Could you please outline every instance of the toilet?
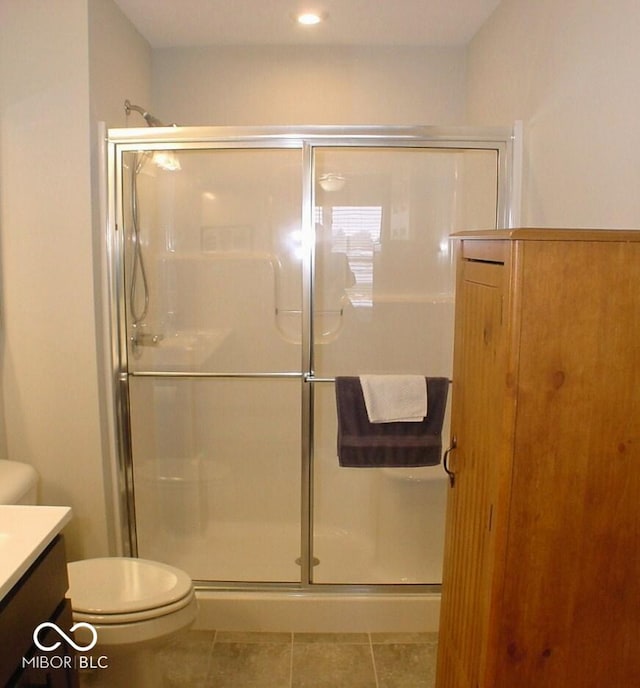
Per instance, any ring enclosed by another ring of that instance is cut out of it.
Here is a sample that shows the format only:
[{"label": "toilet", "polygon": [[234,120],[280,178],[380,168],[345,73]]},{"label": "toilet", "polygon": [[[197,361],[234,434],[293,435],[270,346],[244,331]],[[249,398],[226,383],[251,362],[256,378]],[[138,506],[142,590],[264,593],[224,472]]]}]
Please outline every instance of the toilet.
[{"label": "toilet", "polygon": [[28,505],[32,505],[36,504],[37,498],[37,489],[38,475],[33,467],[24,463],[4,460],[0,460],[0,504]]},{"label": "toilet", "polygon": [[[152,655],[160,643],[190,626],[195,620],[198,608],[192,581],[185,572],[163,563],[130,557],[106,557],[76,561],[68,564],[69,590],[75,624],[82,622],[88,626],[81,626],[75,631],[76,643],[87,646],[94,636],[88,627],[92,626],[97,634],[97,644],[91,649],[91,655],[101,660],[92,665],[91,686],[131,686],[137,688],[162,685],[158,662]],[[18,462],[0,460],[0,504],[36,504],[37,473],[31,466]]]}]

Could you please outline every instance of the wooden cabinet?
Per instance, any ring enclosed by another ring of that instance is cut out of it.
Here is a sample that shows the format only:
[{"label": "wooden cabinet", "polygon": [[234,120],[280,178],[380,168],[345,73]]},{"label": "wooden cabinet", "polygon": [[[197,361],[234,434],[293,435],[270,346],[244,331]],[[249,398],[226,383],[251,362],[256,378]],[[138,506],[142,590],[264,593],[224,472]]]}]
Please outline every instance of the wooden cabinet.
[{"label": "wooden cabinet", "polygon": [[[65,597],[68,587],[67,569],[63,536],[59,534],[49,545],[0,603],[0,686],[8,686],[12,688],[75,688],[78,684],[74,663],[73,649],[63,641],[54,651],[44,654],[44,661],[37,661],[39,652],[33,642],[33,632],[42,622],[51,622],[68,631],[73,623],[70,602]],[[39,637],[48,646],[52,646],[61,638],[50,630],[48,635],[44,633]]]},{"label": "wooden cabinet", "polygon": [[640,684],[640,232],[525,229],[457,234],[457,288],[451,431],[455,447],[446,461],[454,479],[449,491],[437,681],[438,688],[631,688]]}]

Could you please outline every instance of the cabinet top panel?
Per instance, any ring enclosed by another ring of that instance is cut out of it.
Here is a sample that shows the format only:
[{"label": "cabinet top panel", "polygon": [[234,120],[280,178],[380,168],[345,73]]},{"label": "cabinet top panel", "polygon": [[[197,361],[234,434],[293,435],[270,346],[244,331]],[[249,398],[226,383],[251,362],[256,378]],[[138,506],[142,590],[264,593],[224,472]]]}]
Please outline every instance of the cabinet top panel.
[{"label": "cabinet top panel", "polygon": [[473,230],[456,232],[451,235],[452,239],[466,240],[471,239],[475,240],[550,241],[567,241],[640,242],[640,230],[572,229],[538,228],[515,228],[500,230]]}]

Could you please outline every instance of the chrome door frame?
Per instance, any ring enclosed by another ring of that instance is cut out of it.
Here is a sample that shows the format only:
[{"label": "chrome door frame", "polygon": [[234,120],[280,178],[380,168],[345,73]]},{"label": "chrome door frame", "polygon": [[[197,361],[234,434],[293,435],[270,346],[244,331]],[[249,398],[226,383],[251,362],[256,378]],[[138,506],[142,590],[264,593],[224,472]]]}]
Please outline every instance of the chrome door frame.
[{"label": "chrome door frame", "polygon": [[[439,585],[411,584],[368,585],[336,584],[313,584],[312,579],[313,533],[313,384],[327,381],[314,376],[313,344],[312,293],[315,259],[315,232],[313,218],[314,194],[314,152],[316,148],[412,148],[490,150],[497,151],[497,196],[496,229],[515,227],[519,221],[522,132],[518,122],[514,127],[483,128],[422,126],[413,127],[345,126],[255,127],[172,127],[109,129],[106,137],[107,184],[106,251],[110,340],[109,381],[117,482],[113,495],[114,508],[119,525],[119,547],[125,555],[137,556],[129,397],[129,378],[134,375],[157,375],[152,373],[133,373],[128,370],[128,352],[125,317],[123,203],[123,155],[127,152],[142,150],[297,149],[301,151],[302,177],[302,213],[301,222],[303,241],[302,349],[301,372],[265,373],[269,377],[300,377],[302,384],[301,471],[301,584],[281,583],[252,584],[215,582],[203,586],[252,589],[273,588],[327,590],[403,590],[412,592],[439,589]],[[192,373],[163,371],[156,376],[169,377],[258,377],[242,373]]]}]

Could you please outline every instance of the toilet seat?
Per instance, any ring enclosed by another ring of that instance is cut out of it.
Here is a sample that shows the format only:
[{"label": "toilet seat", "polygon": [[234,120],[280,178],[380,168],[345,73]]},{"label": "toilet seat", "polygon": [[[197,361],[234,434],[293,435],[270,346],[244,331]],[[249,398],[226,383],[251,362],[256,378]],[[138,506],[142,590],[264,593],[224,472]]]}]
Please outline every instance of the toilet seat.
[{"label": "toilet seat", "polygon": [[128,557],[107,557],[70,562],[68,568],[71,601],[75,619],[103,624],[126,624],[171,614],[190,604],[194,596],[192,581],[185,572],[163,563]]},{"label": "toilet seat", "polygon": [[[157,610],[149,610],[149,618],[144,618],[138,614],[122,615],[117,614],[108,619],[104,617],[81,614],[73,612],[74,623],[84,622],[92,626],[97,633],[99,646],[103,649],[118,646],[131,649],[138,648],[143,644],[165,638],[188,627],[195,621],[198,611],[198,607],[195,592],[187,596],[184,606],[170,612],[162,614]],[[87,644],[91,642],[92,636],[86,628],[81,626],[74,631],[77,642]]]},{"label": "toilet seat", "polygon": [[[96,613],[87,613],[73,609],[73,616],[75,621],[80,621],[89,623],[93,625],[119,625],[136,623],[147,620],[152,620],[178,611],[192,603],[195,599],[195,591],[193,590],[183,598],[171,604],[153,608],[137,612],[104,614]],[[74,603],[72,598],[72,607]]]}]

